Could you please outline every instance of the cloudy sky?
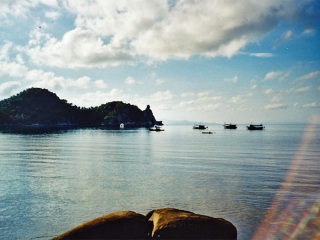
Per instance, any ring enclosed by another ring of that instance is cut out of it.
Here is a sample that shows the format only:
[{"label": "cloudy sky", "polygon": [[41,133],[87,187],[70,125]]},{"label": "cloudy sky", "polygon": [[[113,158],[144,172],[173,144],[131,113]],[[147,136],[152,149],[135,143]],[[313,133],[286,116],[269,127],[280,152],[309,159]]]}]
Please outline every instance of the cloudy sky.
[{"label": "cloudy sky", "polygon": [[74,0],[0,0],[0,101],[30,87],[39,87],[48,89],[69,102],[82,107],[97,106],[103,103],[118,100],[136,105],[143,110],[149,104],[158,120],[186,120],[198,122],[232,122],[236,123],[265,122],[305,122],[313,115],[320,115],[320,3],[316,0],[266,0],[262,1],[250,0],[237,1],[232,0]]}]

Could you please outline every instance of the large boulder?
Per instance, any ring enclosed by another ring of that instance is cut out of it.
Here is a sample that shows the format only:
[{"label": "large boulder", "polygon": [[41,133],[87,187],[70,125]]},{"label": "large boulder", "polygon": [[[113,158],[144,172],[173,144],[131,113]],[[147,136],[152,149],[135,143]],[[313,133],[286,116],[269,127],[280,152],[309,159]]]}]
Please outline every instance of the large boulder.
[{"label": "large boulder", "polygon": [[82,224],[68,231],[63,234],[52,239],[54,240],[77,239],[148,239],[152,230],[152,226],[145,216],[131,211],[123,211],[109,214],[92,220]]},{"label": "large boulder", "polygon": [[149,239],[153,238],[166,239],[228,239],[232,240],[237,239],[237,231],[234,225],[226,220],[197,214],[187,211],[170,208],[164,208],[151,211],[145,215],[146,216],[130,211],[116,212],[92,220],[78,226],[52,239],[55,240],[78,239]]},{"label": "large boulder", "polygon": [[235,226],[231,223],[221,218],[215,218],[207,216],[196,214],[186,211],[170,208],[164,208],[151,211],[145,215],[149,220],[153,222],[152,238],[169,239],[233,239],[237,239],[237,231]]}]

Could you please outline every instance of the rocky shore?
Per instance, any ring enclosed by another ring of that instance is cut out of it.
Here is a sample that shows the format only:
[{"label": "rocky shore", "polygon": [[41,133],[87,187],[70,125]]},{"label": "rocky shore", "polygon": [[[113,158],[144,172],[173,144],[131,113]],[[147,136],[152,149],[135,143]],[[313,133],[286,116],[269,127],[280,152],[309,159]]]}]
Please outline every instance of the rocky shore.
[{"label": "rocky shore", "polygon": [[187,211],[171,208],[165,208],[161,209],[153,210],[144,215],[130,211],[124,211],[111,213],[89,221],[78,226],[60,235],[53,238],[53,240],[80,239],[152,239],[154,238],[161,239],[231,239],[229,240],[237,239],[237,228],[230,222],[221,218],[215,218],[208,216],[197,214]]}]

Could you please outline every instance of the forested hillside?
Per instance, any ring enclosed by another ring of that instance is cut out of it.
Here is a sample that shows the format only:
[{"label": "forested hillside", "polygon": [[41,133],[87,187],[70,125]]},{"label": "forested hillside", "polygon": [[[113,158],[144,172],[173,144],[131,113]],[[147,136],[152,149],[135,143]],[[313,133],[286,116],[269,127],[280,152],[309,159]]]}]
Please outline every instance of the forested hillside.
[{"label": "forested hillside", "polygon": [[155,119],[149,106],[143,111],[136,106],[118,101],[107,103],[97,107],[83,108],[73,105],[64,100],[60,99],[56,94],[51,92],[46,89],[36,88],[30,88],[16,95],[4,100],[0,101],[0,124],[26,124],[31,125],[35,124],[54,125],[67,125],[90,126],[113,125],[117,125],[123,123],[135,126],[149,126],[155,124]]}]

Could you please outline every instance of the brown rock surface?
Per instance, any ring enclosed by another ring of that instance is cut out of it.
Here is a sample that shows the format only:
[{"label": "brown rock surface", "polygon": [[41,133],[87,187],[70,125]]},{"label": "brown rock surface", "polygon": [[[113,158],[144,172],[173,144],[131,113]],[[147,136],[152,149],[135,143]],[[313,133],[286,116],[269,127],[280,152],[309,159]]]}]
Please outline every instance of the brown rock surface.
[{"label": "brown rock surface", "polygon": [[152,238],[169,239],[237,239],[237,230],[233,224],[221,218],[215,218],[207,216],[196,214],[186,211],[170,208],[164,208],[151,211],[145,215],[149,220],[153,222]]},{"label": "brown rock surface", "polygon": [[54,240],[77,239],[145,239],[149,236],[152,229],[152,224],[148,222],[146,217],[140,214],[130,211],[123,211],[109,214],[92,220],[82,224],[52,239]]},{"label": "brown rock surface", "polygon": [[233,224],[221,218],[215,218],[203,215],[196,214],[191,212],[172,208],[164,208],[151,211],[144,216],[144,215],[130,211],[126,211],[111,213],[84,223],[52,239],[55,240],[78,239],[149,239],[153,238],[166,239],[230,239],[237,239],[237,230]]}]

